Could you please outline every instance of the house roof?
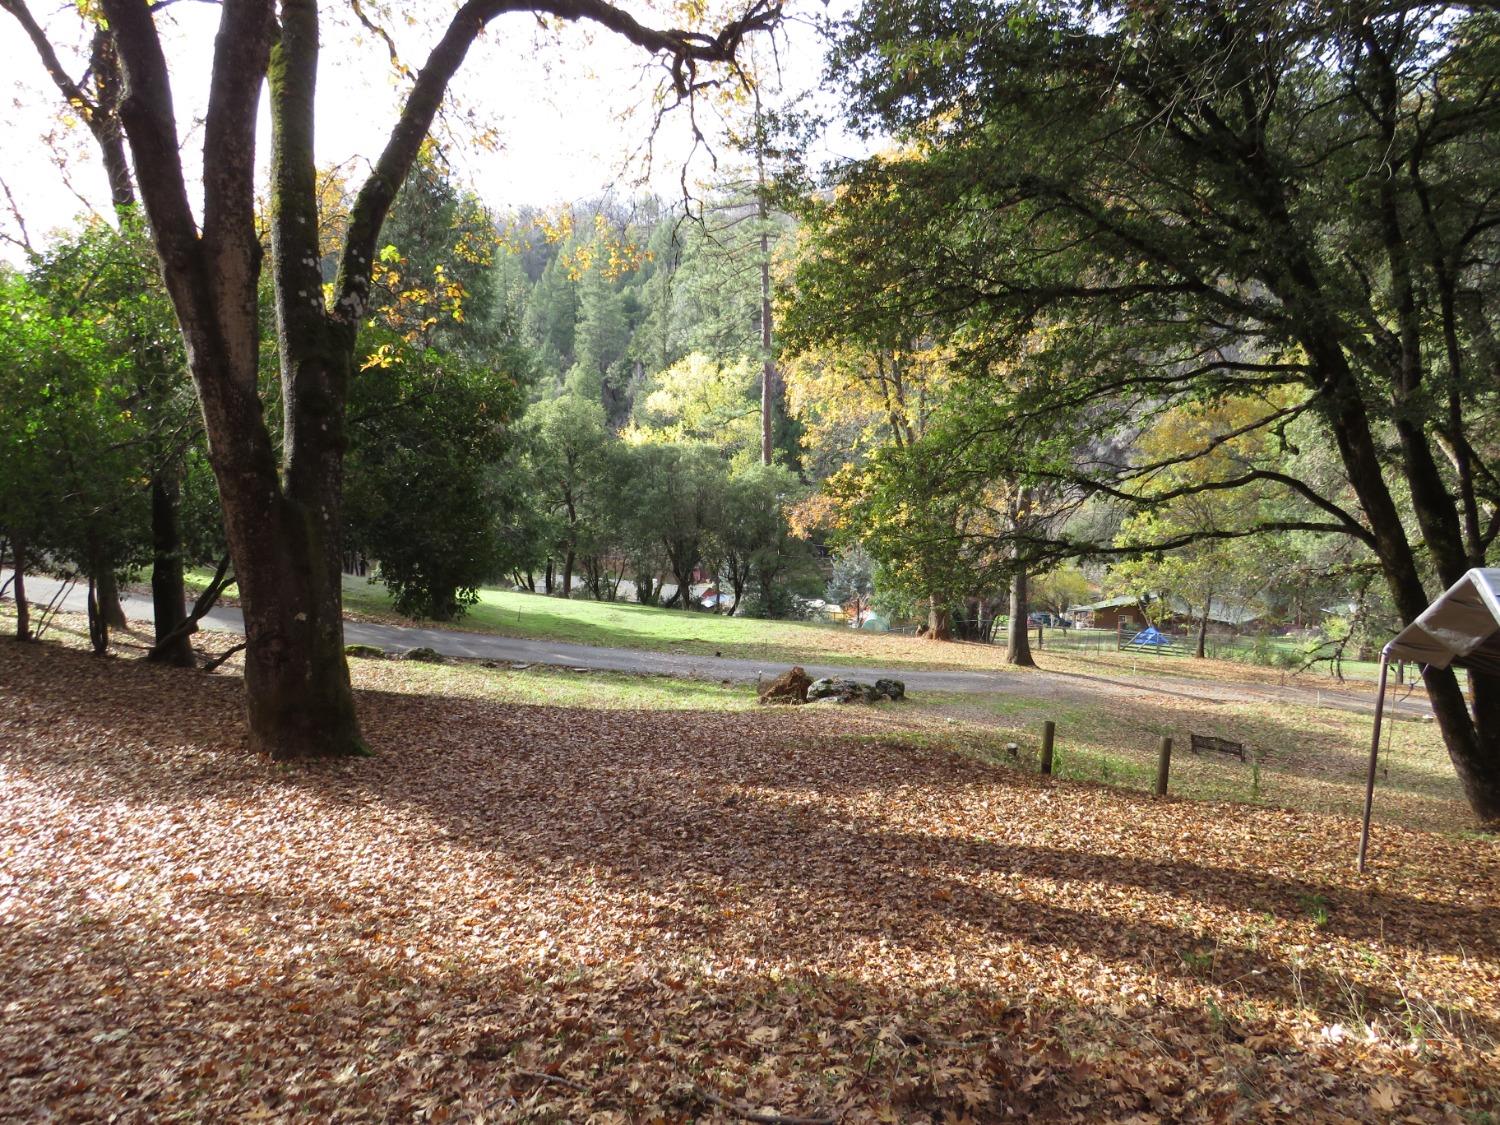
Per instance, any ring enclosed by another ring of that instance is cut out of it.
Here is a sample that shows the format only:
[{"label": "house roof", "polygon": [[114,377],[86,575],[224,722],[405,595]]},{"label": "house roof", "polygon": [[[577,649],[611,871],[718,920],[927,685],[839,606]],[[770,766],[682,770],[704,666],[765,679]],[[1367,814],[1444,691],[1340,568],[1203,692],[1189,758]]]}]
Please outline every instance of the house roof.
[{"label": "house roof", "polygon": [[[1212,621],[1233,626],[1244,625],[1259,619],[1260,615],[1257,611],[1242,603],[1227,602],[1217,598],[1210,598],[1208,617]],[[1168,600],[1174,614],[1185,616],[1199,612],[1180,597],[1174,596]]]},{"label": "house roof", "polygon": [[1093,611],[1110,608],[1129,606],[1133,607],[1137,605],[1139,600],[1136,596],[1126,595],[1079,607],[1077,608],[1088,611]]},{"label": "house roof", "polygon": [[[1258,619],[1260,615],[1248,606],[1226,602],[1215,598],[1210,601],[1209,619],[1213,621],[1231,625],[1242,625]],[[1126,595],[1074,608],[1084,611],[1095,611],[1111,608],[1136,607],[1142,599],[1133,595]],[[1186,615],[1194,611],[1188,603],[1179,597],[1173,596],[1167,600],[1173,614]],[[1149,594],[1145,598],[1147,602],[1158,600]]]}]

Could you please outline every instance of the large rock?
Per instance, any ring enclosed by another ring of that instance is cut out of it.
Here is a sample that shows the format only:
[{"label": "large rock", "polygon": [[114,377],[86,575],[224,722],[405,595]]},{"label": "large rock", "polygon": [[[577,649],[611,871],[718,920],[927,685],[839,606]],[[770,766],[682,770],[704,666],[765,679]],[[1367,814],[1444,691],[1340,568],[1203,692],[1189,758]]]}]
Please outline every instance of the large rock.
[{"label": "large rock", "polygon": [[806,701],[808,688],[812,681],[803,668],[797,665],[760,690],[759,701],[764,704],[775,703],[802,703]]},{"label": "large rock", "polygon": [[905,692],[904,685],[900,680],[882,679],[871,685],[844,678],[823,678],[811,683],[807,690],[807,701],[812,702],[829,699],[844,703],[873,703],[885,699],[894,700],[904,698]]},{"label": "large rock", "polygon": [[870,702],[873,697],[873,689],[854,680],[841,678],[824,678],[813,682],[808,689],[807,697],[810,702],[830,698],[843,702]]},{"label": "large rock", "polygon": [[853,686],[853,681],[830,678],[821,678],[810,683],[807,689],[806,698],[810,701],[839,696],[849,686]]},{"label": "large rock", "polygon": [[400,659],[428,663],[444,663],[444,657],[433,649],[429,647],[416,647],[403,653]]}]

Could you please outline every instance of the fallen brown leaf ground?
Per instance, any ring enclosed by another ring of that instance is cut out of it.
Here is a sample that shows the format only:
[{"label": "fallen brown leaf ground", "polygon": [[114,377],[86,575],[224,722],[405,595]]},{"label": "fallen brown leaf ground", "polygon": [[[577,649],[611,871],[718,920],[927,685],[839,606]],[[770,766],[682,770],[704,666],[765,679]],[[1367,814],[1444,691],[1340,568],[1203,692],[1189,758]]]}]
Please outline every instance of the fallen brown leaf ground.
[{"label": "fallen brown leaf ground", "polygon": [[491,699],[484,670],[357,662],[363,716],[377,759],[287,768],[247,755],[240,732],[240,681],[92,658],[65,646],[1,643],[0,661],[0,1113],[24,1119],[646,1121],[730,1120],[733,1108],[845,1121],[1494,1120],[1500,1083],[1500,854],[1490,841],[1382,825],[1378,869],[1362,878],[1350,870],[1348,816],[1149,797],[1102,785],[1044,782],[932,745],[871,737],[870,718],[827,709],[723,710],[708,693],[676,711]]}]

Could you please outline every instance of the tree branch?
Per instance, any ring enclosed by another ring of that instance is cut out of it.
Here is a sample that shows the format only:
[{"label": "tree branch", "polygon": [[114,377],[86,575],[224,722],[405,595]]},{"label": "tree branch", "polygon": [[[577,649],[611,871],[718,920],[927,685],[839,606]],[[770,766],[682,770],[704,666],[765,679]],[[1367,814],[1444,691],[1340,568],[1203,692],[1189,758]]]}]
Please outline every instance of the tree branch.
[{"label": "tree branch", "polygon": [[24,0],[0,0],[0,9],[10,13],[22,27],[52,81],[67,102],[79,111],[86,122],[91,118],[95,107],[93,102],[64,68],[45,32],[36,20]]},{"label": "tree branch", "polygon": [[195,601],[193,608],[184,621],[154,644],[148,655],[147,659],[160,659],[175,641],[186,635],[190,635],[198,631],[198,623],[214,606],[224,590],[236,582],[235,578],[227,575],[231,559],[226,553],[219,561],[212,579]]},{"label": "tree branch", "polygon": [[243,642],[234,645],[224,652],[204,665],[201,671],[205,674],[211,673],[235,655],[247,647],[247,643]]},{"label": "tree branch", "polygon": [[595,22],[654,53],[667,54],[675,88],[683,98],[689,94],[698,62],[730,62],[746,34],[772,27],[781,17],[781,0],[754,0],[742,15],[713,36],[684,30],[648,28],[625,12],[601,0],[469,0],[456,13],[420,71],[383,152],[356,197],[335,284],[334,320],[352,328],[368,308],[371,266],[381,225],[420,149],[450,83],[479,33],[500,15],[523,10],[550,14],[566,20]]}]

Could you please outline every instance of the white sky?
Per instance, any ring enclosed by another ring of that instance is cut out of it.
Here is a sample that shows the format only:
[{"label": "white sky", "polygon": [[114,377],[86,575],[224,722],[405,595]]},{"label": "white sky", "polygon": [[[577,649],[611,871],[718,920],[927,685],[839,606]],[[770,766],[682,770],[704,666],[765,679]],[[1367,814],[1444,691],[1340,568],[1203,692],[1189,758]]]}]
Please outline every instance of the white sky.
[{"label": "white sky", "polygon": [[[541,31],[531,15],[502,16],[474,46],[452,90],[452,117],[471,110],[478,125],[495,129],[502,147],[495,153],[448,145],[455,170],[489,205],[500,210],[593,198],[611,189],[627,199],[643,190],[636,183],[648,170],[642,149],[651,131],[650,99],[661,70],[638,49],[603,31]],[[103,211],[109,202],[104,175],[86,128],[59,126],[60,98],[15,20],[0,12],[0,50],[9,62],[0,131],[0,178],[10,190],[34,243],[45,243],[48,231],[69,225],[90,206]],[[317,143],[319,167],[345,163],[355,185],[383,144],[405,89],[393,78],[384,46],[352,23],[341,3],[324,4]],[[208,70],[219,10],[215,4],[179,3],[159,15],[171,70],[184,158],[191,176],[200,162],[201,134],[196,119],[206,101]],[[679,178],[692,146],[686,113],[679,108],[658,131],[648,187],[670,198],[680,193]],[[821,70],[822,45],[807,22],[793,20],[778,40],[787,94],[813,86]],[[79,50],[87,42],[72,4],[64,0],[30,0],[75,78],[84,70]],[[409,26],[398,15],[393,22],[406,64],[418,70],[437,27]],[[701,151],[688,164],[690,181],[700,183],[712,175],[712,160]],[[11,209],[0,197],[0,231],[17,233]],[[270,142],[263,107],[259,154],[263,169]],[[699,126],[712,137],[718,130],[711,114],[700,113]],[[0,244],[0,256],[16,262],[21,254],[10,244]],[[763,39],[755,47],[758,59],[770,64],[769,43]],[[804,0],[803,14],[823,14],[824,3]],[[639,11],[642,22],[670,23],[670,18]]]}]

